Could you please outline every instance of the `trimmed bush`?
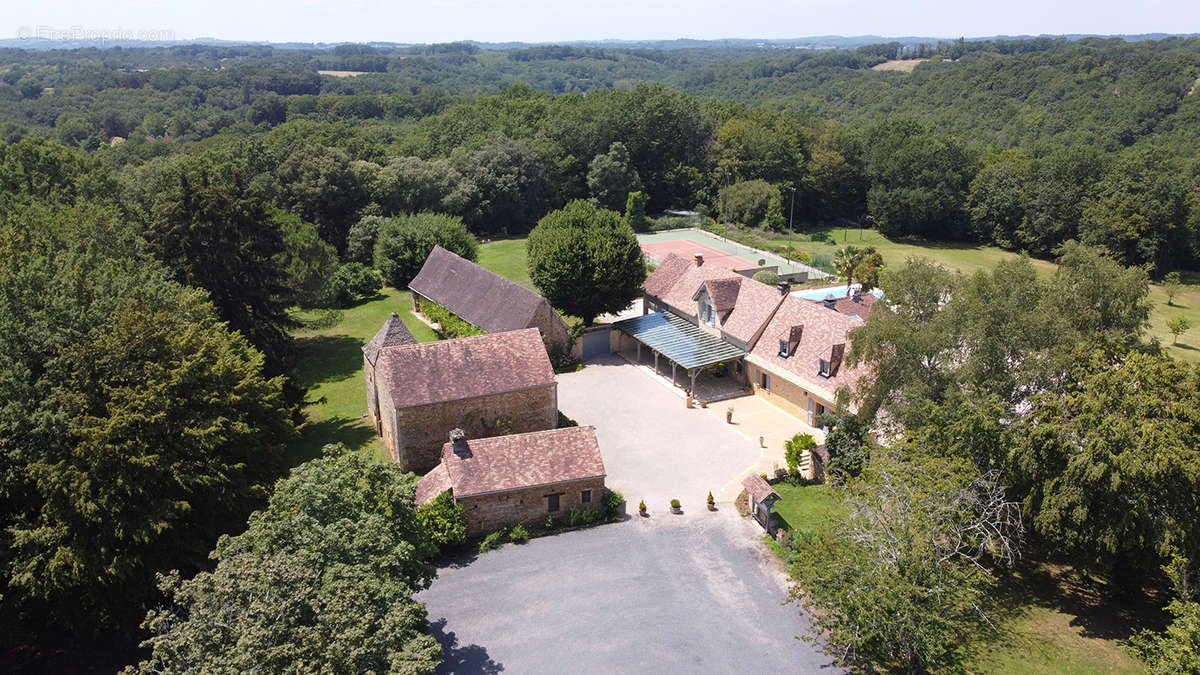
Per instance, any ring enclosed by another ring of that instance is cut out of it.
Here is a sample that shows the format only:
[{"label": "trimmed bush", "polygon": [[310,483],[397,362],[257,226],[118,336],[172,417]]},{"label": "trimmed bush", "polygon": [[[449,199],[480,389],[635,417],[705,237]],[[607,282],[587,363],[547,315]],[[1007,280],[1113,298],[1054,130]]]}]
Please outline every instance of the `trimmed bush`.
[{"label": "trimmed bush", "polygon": [[617,491],[605,489],[602,498],[604,519],[613,522],[617,522],[622,518],[621,510],[625,502],[623,495]]},{"label": "trimmed bush", "polygon": [[479,553],[484,553],[502,546],[505,541],[506,534],[504,530],[500,530],[489,534],[480,541],[478,549]]},{"label": "trimmed bush", "polygon": [[676,499],[671,499],[670,504],[671,508],[675,509],[679,509],[681,507],[681,503],[680,500]]},{"label": "trimmed bush", "polygon": [[780,280],[778,274],[769,270],[761,270],[753,275],[753,280],[771,286],[776,286]]},{"label": "trimmed bush", "polygon": [[529,540],[531,534],[523,525],[517,524],[511,528],[508,534],[508,538],[514,543],[524,543]]}]

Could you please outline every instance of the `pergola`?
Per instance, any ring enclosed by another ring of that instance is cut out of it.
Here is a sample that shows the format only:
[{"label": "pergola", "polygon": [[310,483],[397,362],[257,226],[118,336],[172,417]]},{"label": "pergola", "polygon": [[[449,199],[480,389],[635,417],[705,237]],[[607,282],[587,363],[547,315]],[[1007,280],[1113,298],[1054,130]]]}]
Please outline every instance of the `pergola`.
[{"label": "pergola", "polygon": [[677,366],[685,367],[691,382],[691,391],[695,391],[696,378],[703,368],[744,357],[745,351],[707,332],[685,319],[670,312],[658,312],[619,321],[613,324],[613,328],[630,336],[637,341],[637,355],[640,362],[642,345],[648,348],[653,352],[655,372],[658,372],[658,361],[660,354],[671,362],[673,383]]}]

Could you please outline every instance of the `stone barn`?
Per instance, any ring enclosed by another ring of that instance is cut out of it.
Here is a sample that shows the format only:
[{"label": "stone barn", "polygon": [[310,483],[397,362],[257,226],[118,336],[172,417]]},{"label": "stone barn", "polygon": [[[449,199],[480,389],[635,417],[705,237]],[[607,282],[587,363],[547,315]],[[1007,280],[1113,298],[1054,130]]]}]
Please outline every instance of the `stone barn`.
[{"label": "stone barn", "polygon": [[416,496],[417,505],[427,503],[448,490],[463,507],[471,536],[519,524],[541,526],[548,517],[562,518],[575,508],[602,509],[605,484],[605,471],[594,427],[582,426],[472,440],[461,430],[455,429],[441,451],[441,463],[418,482]]},{"label": "stone barn", "polygon": [[440,460],[442,446],[450,429],[463,428],[469,436],[484,437],[553,429],[557,423],[557,393],[555,376],[538,329],[528,329],[441,341],[384,347],[379,350],[373,369],[366,371],[377,397],[378,429],[391,457],[406,470],[425,472],[435,467]]},{"label": "stone barn", "polygon": [[435,246],[418,274],[408,285],[413,297],[414,308],[420,313],[422,302],[434,302],[474,326],[488,333],[496,333],[533,327],[539,330],[548,348],[553,347],[564,348],[568,341],[568,329],[565,323],[542,296],[483,267],[465,259],[439,246]]}]

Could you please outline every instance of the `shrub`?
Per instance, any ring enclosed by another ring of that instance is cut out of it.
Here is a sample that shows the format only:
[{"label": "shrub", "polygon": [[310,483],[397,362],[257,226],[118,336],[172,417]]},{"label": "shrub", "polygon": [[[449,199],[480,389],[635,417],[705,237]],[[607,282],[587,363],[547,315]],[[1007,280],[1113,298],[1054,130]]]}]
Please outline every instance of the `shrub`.
[{"label": "shrub", "polygon": [[681,503],[680,500],[676,499],[671,499],[670,504],[671,508],[675,509],[679,509],[681,507]]},{"label": "shrub", "polygon": [[530,533],[522,524],[518,524],[513,526],[509,532],[508,536],[511,541],[515,543],[524,543],[530,539]]},{"label": "shrub", "polygon": [[340,266],[332,276],[327,291],[330,305],[338,307],[346,307],[358,299],[375,295],[382,287],[382,278],[377,271],[358,262],[351,262]]},{"label": "shrub", "polygon": [[576,506],[571,508],[568,512],[568,522],[570,526],[574,527],[590,525],[596,522],[600,516],[594,509],[580,506]]},{"label": "shrub", "polygon": [[504,543],[506,534],[504,530],[500,530],[489,534],[482,539],[479,544],[478,551],[482,553],[498,548]]},{"label": "shrub", "polygon": [[621,518],[621,510],[625,502],[623,495],[617,491],[605,489],[602,496],[603,510],[603,515],[606,520],[613,522],[618,522]]},{"label": "shrub", "polygon": [[576,420],[567,417],[561,410],[557,412],[558,416],[557,428],[562,428],[575,427],[579,426]]},{"label": "shrub", "polygon": [[451,493],[447,490],[428,503],[418,508],[416,514],[418,519],[432,542],[436,544],[439,548],[459,544],[465,540],[467,524],[463,507],[455,501]]},{"label": "shrub", "polygon": [[647,510],[647,506],[643,499],[639,503],[639,512],[646,512]]},{"label": "shrub", "polygon": [[769,270],[761,270],[753,275],[753,280],[771,286],[776,286],[780,280],[778,274]]},{"label": "shrub", "polygon": [[454,338],[467,337],[486,334],[482,330],[463,320],[444,307],[431,301],[426,300],[421,302],[421,312],[431,321],[437,323],[440,327],[439,333],[446,338]]},{"label": "shrub", "polygon": [[785,460],[787,464],[788,473],[793,474],[798,473],[799,467],[802,461],[804,452],[817,447],[817,444],[811,435],[798,433],[785,442]]},{"label": "shrub", "polygon": [[714,504],[715,500],[713,495],[710,490],[707,495],[706,502],[708,504]]}]

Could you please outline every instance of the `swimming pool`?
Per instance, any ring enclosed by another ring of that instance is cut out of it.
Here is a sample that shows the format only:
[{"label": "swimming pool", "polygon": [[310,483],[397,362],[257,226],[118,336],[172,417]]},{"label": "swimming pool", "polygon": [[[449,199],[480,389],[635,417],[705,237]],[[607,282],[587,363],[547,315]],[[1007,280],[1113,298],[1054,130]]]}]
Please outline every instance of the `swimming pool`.
[{"label": "swimming pool", "polygon": [[[846,285],[836,285],[813,289],[792,292],[791,295],[795,297],[808,300],[819,301],[824,299],[831,294],[836,298],[847,297]],[[878,289],[873,289],[870,293],[878,298],[883,298],[883,293]],[[851,287],[852,291],[857,291],[861,288],[861,284],[853,284]]]}]

